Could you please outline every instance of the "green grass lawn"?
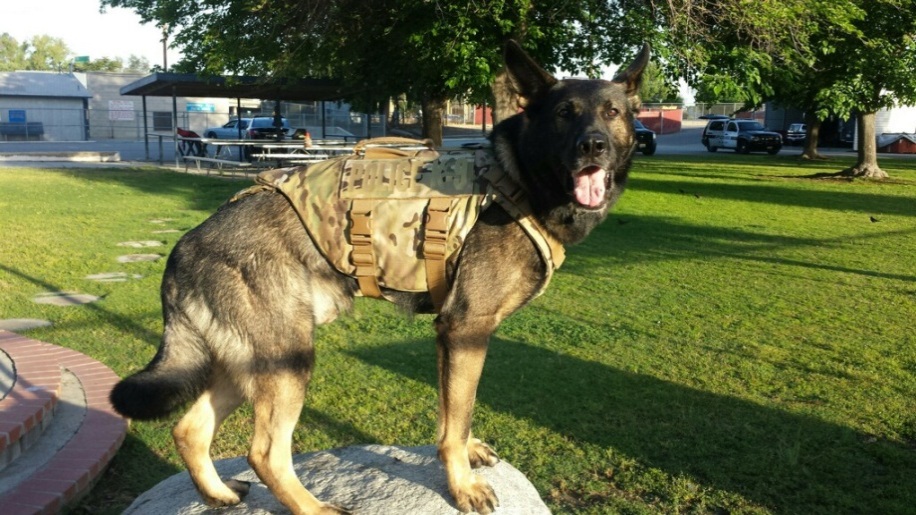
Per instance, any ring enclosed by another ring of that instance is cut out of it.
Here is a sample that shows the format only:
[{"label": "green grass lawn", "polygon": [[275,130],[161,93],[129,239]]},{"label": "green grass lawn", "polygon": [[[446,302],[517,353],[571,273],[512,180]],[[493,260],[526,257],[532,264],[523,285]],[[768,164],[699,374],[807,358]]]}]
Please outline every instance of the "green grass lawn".
[{"label": "green grass lawn", "polygon": [[[789,156],[741,156],[729,153],[694,157],[637,157],[630,187],[610,218],[585,243],[572,248],[547,293],[504,323],[493,340],[479,393],[474,433],[492,444],[502,457],[526,474],[556,513],[912,513],[916,502],[916,160],[880,159],[893,180],[884,182],[812,179],[805,176],[849,167],[851,158],[808,164]],[[55,326],[27,332],[30,337],[76,349],[102,361],[123,376],[144,366],[154,354],[162,326],[157,284],[166,262],[119,264],[116,256],[133,252],[116,244],[128,240],[162,240],[164,248],[141,250],[166,254],[181,233],[152,233],[164,229],[188,230],[246,183],[156,170],[0,168],[0,318],[46,318]],[[294,443],[296,453],[364,443],[422,445],[434,442],[436,400],[435,353],[430,316],[404,317],[388,304],[360,299],[354,313],[317,331],[318,364]],[[83,513],[118,513],[140,493],[183,467],[168,434],[176,419],[136,423],[102,481],[77,511]],[[251,430],[250,409],[244,406],[226,422],[214,450],[217,458],[245,455]],[[61,309],[30,302],[34,295],[62,289],[104,296],[99,303]],[[84,277],[101,272],[125,272],[143,277],[120,283],[96,283]]]}]

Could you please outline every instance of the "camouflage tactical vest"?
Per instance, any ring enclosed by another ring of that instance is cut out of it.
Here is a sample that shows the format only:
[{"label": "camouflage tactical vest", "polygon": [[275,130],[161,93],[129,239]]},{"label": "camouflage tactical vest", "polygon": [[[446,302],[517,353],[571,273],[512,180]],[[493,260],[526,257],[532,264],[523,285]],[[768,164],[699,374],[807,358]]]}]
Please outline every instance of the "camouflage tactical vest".
[{"label": "camouflage tactical vest", "polygon": [[530,213],[523,191],[501,170],[491,152],[484,150],[440,153],[430,149],[412,150],[369,146],[378,140],[359,143],[357,153],[301,167],[272,170],[259,174],[254,190],[268,188],[279,190],[291,203],[320,252],[341,272],[356,278],[363,296],[382,297],[381,288],[412,292],[430,291],[437,312],[447,295],[446,263],[455,258],[481,212],[497,201],[518,222],[536,245],[548,269],[548,283],[553,270],[559,267],[565,257],[562,245],[547,234]]}]

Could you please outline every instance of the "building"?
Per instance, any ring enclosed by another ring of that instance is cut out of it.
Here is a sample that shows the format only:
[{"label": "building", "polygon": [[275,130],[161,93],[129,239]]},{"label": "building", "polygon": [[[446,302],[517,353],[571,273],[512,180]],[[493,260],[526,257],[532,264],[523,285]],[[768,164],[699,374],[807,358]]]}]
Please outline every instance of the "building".
[{"label": "building", "polygon": [[0,140],[24,140],[75,141],[88,139],[89,126],[86,115],[89,101],[92,97],[85,84],[69,73],[28,71],[24,72],[0,72]]},{"label": "building", "polygon": [[[121,88],[143,78],[147,74],[129,73],[91,72],[77,75],[91,93],[88,116],[90,129],[90,139],[99,140],[119,139],[142,140],[146,131],[170,136],[173,132],[173,102],[171,97],[141,97],[121,94]],[[182,128],[202,132],[204,128],[225,123],[233,116],[237,106],[233,99],[215,98],[176,97],[174,106],[178,112],[177,125]],[[244,108],[260,111],[260,102],[256,100],[246,100],[241,103]],[[143,119],[145,101],[147,120]]]},{"label": "building", "polygon": [[[172,137],[176,126],[203,134],[207,128],[220,126],[239,116],[271,115],[276,101],[237,97],[233,95],[216,96],[187,96],[122,94],[125,87],[159,77],[176,75],[100,72],[72,73],[19,71],[0,73],[0,140],[88,141],[93,140],[143,140],[146,134]],[[281,114],[286,117],[293,128],[306,128],[317,138],[362,138],[371,133],[377,135],[384,134],[384,121],[378,116],[371,117],[351,111],[349,104],[337,101],[303,100],[280,102]],[[254,84],[239,92],[250,94],[264,90],[260,85]],[[219,90],[205,87],[194,91],[200,95]],[[306,95],[310,93],[293,90],[287,93]],[[206,87],[208,80],[196,79]]]}]

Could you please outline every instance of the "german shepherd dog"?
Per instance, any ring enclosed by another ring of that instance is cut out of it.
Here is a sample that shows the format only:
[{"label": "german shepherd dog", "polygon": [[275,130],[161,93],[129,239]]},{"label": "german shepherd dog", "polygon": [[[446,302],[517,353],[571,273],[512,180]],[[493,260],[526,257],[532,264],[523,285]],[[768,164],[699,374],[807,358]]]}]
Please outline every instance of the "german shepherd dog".
[{"label": "german shepherd dog", "polygon": [[[228,204],[181,238],[168,258],[161,288],[165,330],[157,354],[143,370],[119,382],[111,393],[112,404],[124,416],[140,420],[162,418],[188,402],[194,402],[173,430],[174,440],[197,489],[210,506],[236,505],[248,491],[247,483],[220,480],[208,451],[221,422],[245,400],[253,404],[254,428],[248,461],[262,482],[295,514],[348,513],[343,509],[317,500],[299,481],[292,466],[291,439],[302,408],[314,361],[313,329],[349,310],[358,291],[357,280],[334,269],[313,244],[287,199],[275,190],[249,195]],[[625,186],[636,141],[633,124],[642,72],[649,59],[648,46],[613,80],[557,80],[532,60],[515,42],[508,42],[503,57],[524,109],[495,126],[490,140],[498,163],[526,192],[535,219],[563,245],[578,243],[603,221]],[[495,492],[472,468],[497,464],[496,452],[471,434],[472,411],[490,337],[504,319],[529,302],[543,287],[550,271],[529,236],[499,204],[492,204],[482,213],[447,271],[448,292],[435,320],[439,381],[438,451],[456,507],[463,512],[489,513],[499,505]],[[383,297],[417,313],[431,311],[430,294],[386,291]]]}]

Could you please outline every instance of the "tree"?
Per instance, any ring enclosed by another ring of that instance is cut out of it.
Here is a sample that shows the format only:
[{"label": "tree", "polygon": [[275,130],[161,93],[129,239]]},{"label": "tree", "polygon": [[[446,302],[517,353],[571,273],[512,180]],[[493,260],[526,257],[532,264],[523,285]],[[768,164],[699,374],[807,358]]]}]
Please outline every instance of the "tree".
[{"label": "tree", "polygon": [[916,104],[916,11],[911,0],[857,0],[856,4],[865,15],[854,23],[857,31],[844,33],[837,41],[835,56],[829,63],[834,74],[840,78],[817,95],[816,100],[825,112],[831,112],[846,119],[855,111],[857,119],[858,148],[857,163],[852,167],[842,171],[842,176],[884,178],[888,175],[878,166],[875,127],[875,115],[878,110],[902,104]]},{"label": "tree", "polygon": [[62,39],[52,37],[45,35],[33,36],[29,41],[26,48],[26,68],[30,70],[47,71],[56,71],[64,69],[69,63],[68,56],[70,53],[69,49]]},{"label": "tree", "polygon": [[116,58],[103,57],[101,58],[92,60],[87,63],[78,63],[74,64],[74,70],[81,72],[119,72],[124,70],[124,63],[122,59]]},{"label": "tree", "polygon": [[138,56],[131,54],[128,59],[127,64],[125,71],[133,72],[138,73],[147,73],[151,70],[151,66],[149,61],[146,57]]},{"label": "tree", "polygon": [[815,20],[812,27],[811,40],[812,54],[806,65],[788,68],[775,67],[767,72],[764,79],[773,85],[773,94],[769,99],[783,106],[796,108],[803,112],[807,133],[801,159],[827,159],[818,152],[820,129],[823,121],[834,114],[817,99],[823,91],[844,78],[844,74],[831,65],[832,61],[844,59],[838,54],[837,42],[847,34],[861,35],[853,22],[863,19],[865,12],[848,2],[835,4],[837,8],[832,16],[824,15]]},{"label": "tree", "polygon": [[[479,103],[493,100],[491,85],[502,69],[501,47],[509,37],[521,40],[532,56],[548,68],[560,67],[571,72],[594,68],[595,60],[620,62],[630,48],[636,49],[643,38],[635,33],[651,33],[651,22],[631,23],[617,2],[586,0],[575,2],[535,2],[531,0],[482,0],[477,2],[394,0],[273,0],[267,3],[244,0],[102,0],[103,5],[133,9],[145,20],[165,29],[173,45],[181,48],[185,59],[174,68],[179,71],[281,77],[332,77],[341,81],[349,99],[368,111],[403,92],[423,105],[424,135],[441,142],[441,114],[446,99],[459,95]],[[516,113],[517,107],[506,90],[495,96],[498,113]],[[632,5],[647,8],[642,1]]]},{"label": "tree", "polygon": [[878,109],[916,102],[916,13],[912,0],[787,0],[755,3],[754,9],[748,9],[745,0],[650,0],[659,12],[659,21],[676,63],[692,85],[705,83],[708,90],[717,94],[740,97],[747,105],[757,105],[767,99],[780,98],[784,103],[794,96],[808,114],[821,120],[830,115],[846,118],[857,112],[860,145],[857,165],[841,173],[852,176],[883,177],[887,175],[878,167],[874,129],[874,114]]},{"label": "tree", "polygon": [[[34,36],[27,42],[21,44],[6,32],[0,35],[0,71],[35,70],[42,71],[62,69],[70,64],[70,52],[63,40],[45,35]],[[112,72],[129,71],[147,73],[151,68],[147,58],[130,55],[126,68],[121,58],[115,58],[103,57],[87,63],[78,63],[74,64],[74,70],[83,72],[92,71]]]},{"label": "tree", "polygon": [[677,95],[677,90],[671,84],[660,66],[656,63],[650,62],[642,73],[642,81],[639,92],[639,96],[643,103],[679,103],[683,101]]},{"label": "tree", "polygon": [[859,141],[856,165],[843,171],[839,175],[878,178],[888,177],[878,166],[874,119],[877,110],[899,104],[916,102],[916,76],[913,38],[916,33],[916,14],[910,1],[888,0],[875,1],[850,0],[835,3],[815,25],[811,35],[812,43],[808,66],[793,70],[775,69],[768,76],[775,89],[774,100],[804,110],[809,133],[802,158],[818,158],[817,145],[820,122],[830,116],[846,118],[856,115]]},{"label": "tree", "polygon": [[21,44],[14,38],[7,33],[4,33],[0,35],[0,71],[10,71],[23,70],[26,66],[26,53],[27,47],[25,44]]},{"label": "tree", "polygon": [[39,71],[60,70],[68,63],[67,57],[69,53],[69,49],[61,39],[51,37],[46,35],[34,36],[27,42],[20,43],[6,32],[0,35],[0,71],[33,70]]}]

